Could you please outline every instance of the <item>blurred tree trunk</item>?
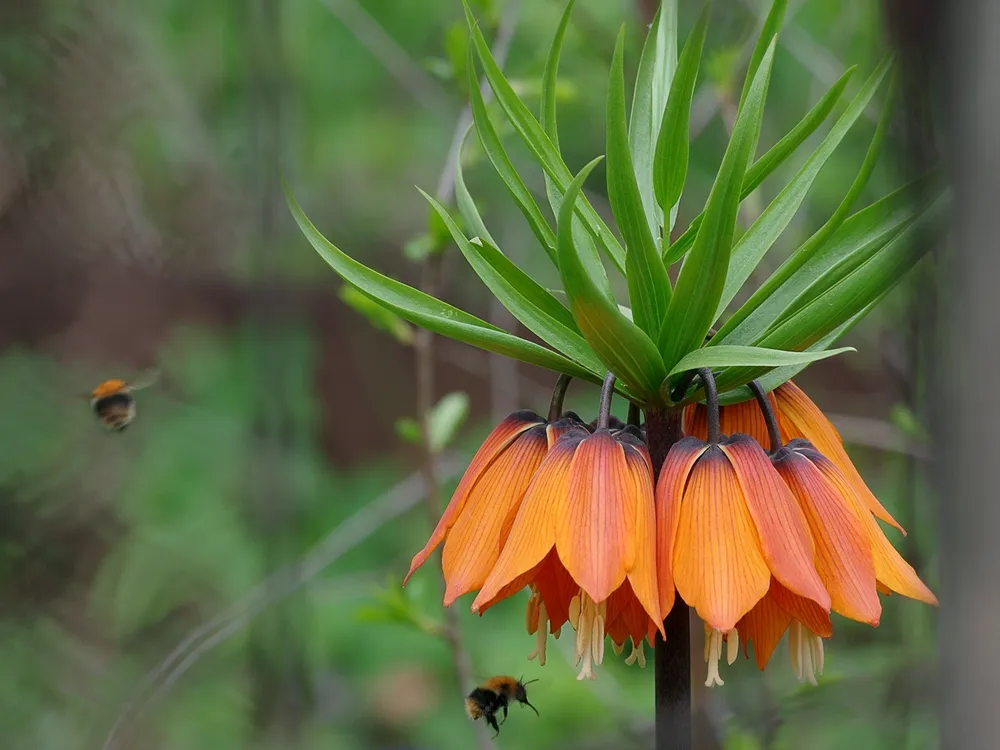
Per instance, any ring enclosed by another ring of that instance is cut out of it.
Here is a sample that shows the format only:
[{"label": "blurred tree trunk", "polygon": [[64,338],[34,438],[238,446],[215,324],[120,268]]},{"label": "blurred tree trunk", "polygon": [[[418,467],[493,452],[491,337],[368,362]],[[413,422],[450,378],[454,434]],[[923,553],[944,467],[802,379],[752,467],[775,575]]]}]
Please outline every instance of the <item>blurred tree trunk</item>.
[{"label": "blurred tree trunk", "polygon": [[952,22],[947,28],[945,64],[947,100],[940,111],[951,114],[951,142],[955,181],[954,252],[947,265],[942,332],[934,362],[937,367],[930,394],[936,398],[936,435],[940,457],[941,614],[940,619],[942,725],[940,746],[949,750],[993,750],[1000,736],[1000,646],[1000,600],[996,595],[1000,571],[1000,500],[1000,462],[996,456],[1000,405],[996,388],[996,374],[1000,369],[1000,257],[997,246],[997,201],[1000,194],[1000,77],[1000,4],[986,0],[969,0],[946,5]]}]

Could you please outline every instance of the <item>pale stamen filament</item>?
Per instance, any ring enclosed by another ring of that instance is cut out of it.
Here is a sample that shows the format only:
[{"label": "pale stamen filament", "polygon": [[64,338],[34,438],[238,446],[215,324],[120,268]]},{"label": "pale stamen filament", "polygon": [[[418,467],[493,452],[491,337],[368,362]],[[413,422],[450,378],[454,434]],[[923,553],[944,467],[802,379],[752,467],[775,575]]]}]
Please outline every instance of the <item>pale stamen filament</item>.
[{"label": "pale stamen filament", "polygon": [[722,645],[722,633],[718,630],[713,629],[708,639],[708,669],[705,687],[723,686],[724,682],[721,678],[719,671],[719,661],[721,657]]}]

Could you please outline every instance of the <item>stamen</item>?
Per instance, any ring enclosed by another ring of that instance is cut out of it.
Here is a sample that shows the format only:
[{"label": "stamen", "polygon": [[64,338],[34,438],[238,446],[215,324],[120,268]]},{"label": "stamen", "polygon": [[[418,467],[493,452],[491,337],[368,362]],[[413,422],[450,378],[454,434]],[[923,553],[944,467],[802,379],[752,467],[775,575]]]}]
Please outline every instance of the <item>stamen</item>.
[{"label": "stamen", "polygon": [[727,634],[727,664],[732,665],[738,657],[739,649],[739,637],[738,632],[735,628]]},{"label": "stamen", "polygon": [[705,684],[706,687],[722,686],[724,683],[719,673],[719,661],[721,656],[722,642],[722,633],[718,630],[713,629],[708,641],[709,645],[708,668],[707,678]]},{"label": "stamen", "polygon": [[802,682],[803,679],[802,664],[801,624],[798,621],[793,620],[789,628],[789,650],[791,665],[793,673],[798,681]]},{"label": "stamen", "polygon": [[576,629],[575,649],[577,665],[582,665],[577,679],[596,679],[593,669],[594,663],[599,664],[603,663],[605,643],[605,623],[607,603],[596,604],[583,590],[571,602],[571,614],[577,614],[577,618],[570,618]]},{"label": "stamen", "polygon": [[634,640],[630,640],[632,648],[630,654],[625,661],[626,665],[638,664],[640,668],[645,668],[646,662],[642,638],[637,645]]},{"label": "stamen", "polygon": [[539,606],[541,599],[538,590],[532,584],[531,593],[527,604],[526,613],[526,621],[525,623],[528,634],[535,634],[538,628],[539,622]]},{"label": "stamen", "polygon": [[547,634],[549,620],[547,614],[544,602],[541,602],[536,609],[536,641],[534,650],[528,657],[529,662],[537,657],[540,666],[544,666],[546,662],[546,656]]},{"label": "stamen", "polygon": [[810,631],[799,621],[793,620],[789,629],[789,647],[791,659],[792,670],[799,682],[808,682],[813,685],[817,685],[816,674],[822,674],[824,665],[824,647],[821,638]]},{"label": "stamen", "polygon": [[707,663],[709,659],[710,653],[711,640],[713,629],[706,623],[704,623],[704,629],[705,633],[704,638],[704,661]]}]

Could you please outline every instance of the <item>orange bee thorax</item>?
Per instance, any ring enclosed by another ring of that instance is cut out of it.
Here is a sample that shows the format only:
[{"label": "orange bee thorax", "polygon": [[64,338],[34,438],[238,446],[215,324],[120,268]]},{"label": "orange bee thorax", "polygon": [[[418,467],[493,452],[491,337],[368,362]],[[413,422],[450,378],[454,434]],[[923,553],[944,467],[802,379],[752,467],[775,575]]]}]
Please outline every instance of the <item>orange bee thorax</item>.
[{"label": "orange bee thorax", "polygon": [[101,399],[129,389],[129,385],[126,381],[119,379],[112,379],[100,383],[91,393],[92,399]]}]

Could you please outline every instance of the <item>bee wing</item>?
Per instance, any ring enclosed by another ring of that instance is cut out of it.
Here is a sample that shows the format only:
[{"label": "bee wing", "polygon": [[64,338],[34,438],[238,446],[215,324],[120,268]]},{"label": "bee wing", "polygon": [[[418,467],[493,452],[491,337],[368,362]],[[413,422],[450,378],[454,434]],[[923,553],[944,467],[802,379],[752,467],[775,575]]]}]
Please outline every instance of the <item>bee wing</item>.
[{"label": "bee wing", "polygon": [[153,368],[142,373],[134,381],[129,384],[130,390],[140,390],[149,387],[158,381],[160,377],[160,372],[158,368]]}]

